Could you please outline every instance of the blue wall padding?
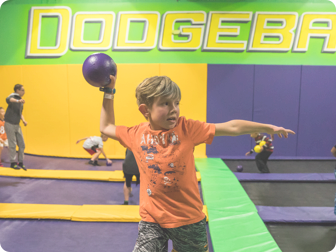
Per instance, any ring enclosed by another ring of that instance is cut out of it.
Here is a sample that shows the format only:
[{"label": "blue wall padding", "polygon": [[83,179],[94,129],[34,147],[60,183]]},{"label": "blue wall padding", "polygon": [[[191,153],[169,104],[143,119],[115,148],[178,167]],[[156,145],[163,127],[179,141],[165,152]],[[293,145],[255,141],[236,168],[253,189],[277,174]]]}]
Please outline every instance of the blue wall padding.
[{"label": "blue wall padding", "polygon": [[[253,108],[253,89],[254,67],[253,65],[214,65],[208,64],[207,109],[207,121],[213,123],[225,122],[229,120],[236,119],[252,120]],[[243,156],[251,147],[251,138],[248,136],[240,136],[238,137],[216,137],[211,145],[207,147],[207,155],[210,157],[233,156]]]},{"label": "blue wall padding", "polygon": [[302,66],[302,75],[300,112],[298,136],[298,156],[331,156],[330,151],[332,147],[336,144],[336,132],[335,128],[336,122],[335,104],[336,96],[336,66]]},{"label": "blue wall padding", "polygon": [[[336,66],[292,66],[270,65],[213,65],[209,64],[208,68],[207,105],[207,121],[211,123],[225,122],[234,119],[252,120],[257,122],[268,123],[294,130],[298,134],[287,139],[280,139],[276,136],[274,142],[275,149],[271,158],[326,159],[333,158],[330,153],[330,149],[336,144],[336,118],[334,108],[336,96]],[[240,136],[238,137],[216,137],[211,145],[207,147],[207,156],[223,158],[245,158],[244,154],[253,146],[250,136]]]},{"label": "blue wall padding", "polygon": [[[255,68],[254,95],[254,102],[253,121],[264,123],[267,123],[291,129],[297,132],[298,126],[299,103],[301,71],[301,66],[283,66],[261,65],[257,65]],[[273,156],[296,156],[297,136],[295,135],[285,140],[275,137],[273,144],[275,149]]]}]

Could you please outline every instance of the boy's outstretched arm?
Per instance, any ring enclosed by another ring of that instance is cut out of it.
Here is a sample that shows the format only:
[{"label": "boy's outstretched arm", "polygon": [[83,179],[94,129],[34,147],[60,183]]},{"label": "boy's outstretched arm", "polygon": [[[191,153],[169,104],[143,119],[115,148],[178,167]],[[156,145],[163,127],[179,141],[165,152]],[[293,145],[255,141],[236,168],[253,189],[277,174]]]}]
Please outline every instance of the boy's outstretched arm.
[{"label": "boy's outstretched arm", "polygon": [[82,141],[88,139],[88,137],[84,138],[83,138],[76,141],[76,145],[77,144]]},{"label": "boy's outstretched arm", "polygon": [[[104,96],[107,94],[104,94],[103,103],[101,112],[100,123],[100,129],[101,133],[113,139],[117,140],[116,135],[115,117],[114,114],[114,99],[109,99]],[[116,77],[110,75],[111,83],[106,87],[110,88],[115,89]]]},{"label": "boy's outstretched arm", "polygon": [[257,133],[261,132],[270,134],[272,139],[274,139],[274,134],[276,134],[281,138],[283,134],[285,138],[288,138],[288,134],[295,134],[295,132],[291,130],[269,124],[264,124],[250,121],[240,120],[233,120],[223,123],[219,123],[215,124],[216,128],[215,136],[237,136],[241,135],[254,133],[259,132]]}]

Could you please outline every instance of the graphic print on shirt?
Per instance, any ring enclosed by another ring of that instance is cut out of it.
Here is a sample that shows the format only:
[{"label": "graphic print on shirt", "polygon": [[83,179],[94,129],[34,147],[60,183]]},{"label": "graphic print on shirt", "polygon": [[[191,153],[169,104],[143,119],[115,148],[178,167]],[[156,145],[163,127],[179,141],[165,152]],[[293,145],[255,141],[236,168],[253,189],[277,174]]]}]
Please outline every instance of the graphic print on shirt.
[{"label": "graphic print on shirt", "polygon": [[164,193],[174,192],[179,190],[179,177],[183,176],[186,166],[181,157],[179,148],[181,143],[178,136],[174,131],[169,133],[162,133],[158,135],[154,135],[149,132],[145,132],[141,137],[140,145],[141,149],[141,162],[147,163],[143,171],[149,179],[149,182],[147,186],[147,191],[148,195],[155,195],[155,191],[159,190]]},{"label": "graphic print on shirt", "polygon": [[0,126],[0,135],[4,134],[5,132],[4,126]]}]

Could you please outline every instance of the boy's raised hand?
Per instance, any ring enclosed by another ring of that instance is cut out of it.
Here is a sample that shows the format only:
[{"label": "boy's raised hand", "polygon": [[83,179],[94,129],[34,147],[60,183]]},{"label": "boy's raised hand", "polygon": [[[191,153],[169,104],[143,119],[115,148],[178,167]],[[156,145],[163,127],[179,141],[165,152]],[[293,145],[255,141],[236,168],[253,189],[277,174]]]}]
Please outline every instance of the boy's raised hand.
[{"label": "boy's raised hand", "polygon": [[117,77],[117,64],[116,66],[116,72],[115,76],[111,75],[110,76],[111,81],[109,85],[106,87],[113,88],[111,89],[115,88],[116,81]]},{"label": "boy's raised hand", "polygon": [[285,129],[285,128],[272,125],[270,125],[270,131],[269,129],[266,133],[270,134],[271,135],[271,139],[274,140],[274,135],[276,134],[280,137],[278,138],[282,138],[282,134],[285,138],[288,138],[288,134],[295,134],[295,132],[289,129]]}]

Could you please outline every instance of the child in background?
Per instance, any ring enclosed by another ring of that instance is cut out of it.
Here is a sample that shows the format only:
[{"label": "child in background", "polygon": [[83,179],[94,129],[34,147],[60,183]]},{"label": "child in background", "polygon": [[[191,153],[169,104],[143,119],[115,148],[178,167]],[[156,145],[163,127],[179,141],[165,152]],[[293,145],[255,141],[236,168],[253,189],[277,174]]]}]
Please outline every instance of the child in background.
[{"label": "child in background", "polygon": [[[260,153],[257,154],[255,158],[256,163],[258,170],[262,173],[270,173],[269,169],[267,165],[267,162],[269,158],[273,152],[274,147],[272,144],[272,139],[271,139],[264,135],[259,133],[253,133],[250,135],[255,141],[256,145],[259,145],[261,141],[265,141],[266,143],[262,146],[260,146]],[[250,149],[252,150],[250,151],[245,154],[246,156],[251,155],[254,151],[254,149]]]},{"label": "child in background", "polygon": [[4,119],[5,111],[3,107],[0,107],[0,167],[3,167],[3,164],[1,162],[1,156],[3,148],[8,146],[8,142],[6,132],[5,134]]},{"label": "child in background", "polygon": [[137,186],[140,182],[140,178],[139,169],[133,154],[130,150],[127,149],[126,152],[125,160],[123,164],[123,170],[125,181],[123,190],[124,192],[124,204],[122,205],[128,205],[129,197],[132,196],[131,194],[132,190],[131,185],[133,175],[135,175],[137,180],[136,183]]},{"label": "child in background", "polygon": [[113,139],[117,140],[125,147],[132,151],[138,165],[141,177],[140,192],[140,205],[139,209],[141,218],[138,229],[138,237],[133,252],[156,251],[168,251],[168,240],[172,239],[174,250],[180,252],[208,252],[208,246],[205,215],[202,211],[203,205],[200,196],[196,174],[194,157],[193,153],[195,146],[204,143],[210,144],[215,136],[236,136],[258,132],[265,132],[269,134],[288,137],[288,133],[295,134],[293,131],[272,125],[240,120],[234,120],[222,123],[208,123],[187,119],[180,115],[179,103],[181,99],[180,87],[167,76],[157,76],[146,79],[136,87],[136,97],[139,110],[148,121],[132,127],[115,125],[114,100],[116,77],[110,75],[111,83],[106,87],[100,89],[105,91],[100,121],[100,129],[102,133]]},{"label": "child in background", "polygon": [[83,138],[78,140],[76,143],[77,144],[82,141],[85,140],[84,145],[83,143],[83,148],[92,156],[89,162],[89,164],[93,165],[94,166],[99,166],[98,161],[100,154],[104,154],[103,155],[106,159],[108,165],[111,165],[112,163],[113,162],[109,159],[107,157],[103,149],[103,142],[106,142],[108,139],[107,135],[101,134],[101,137],[96,136]]}]

